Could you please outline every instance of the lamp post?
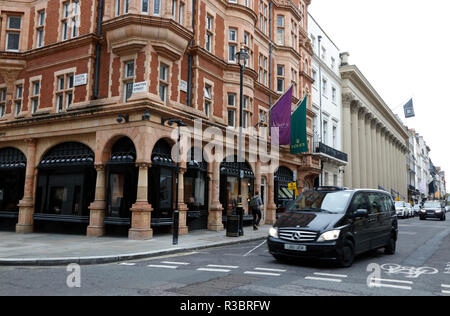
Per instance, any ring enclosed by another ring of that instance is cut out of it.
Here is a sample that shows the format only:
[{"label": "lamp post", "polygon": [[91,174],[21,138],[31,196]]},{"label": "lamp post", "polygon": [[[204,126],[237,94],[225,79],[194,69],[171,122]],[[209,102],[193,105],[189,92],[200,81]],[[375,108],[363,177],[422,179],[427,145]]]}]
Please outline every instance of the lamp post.
[{"label": "lamp post", "polygon": [[241,165],[244,160],[242,156],[242,136],[243,114],[243,83],[245,64],[248,59],[249,59],[249,55],[246,50],[242,45],[240,51],[236,55],[240,68],[240,95],[239,118],[239,134],[238,157],[238,202],[236,211],[239,216],[239,235],[242,236],[244,235],[243,224],[243,213],[244,213],[242,201],[242,192],[241,183],[243,176],[243,171]]},{"label": "lamp post", "polygon": [[179,196],[178,191],[179,193],[179,186],[180,152],[180,144],[181,136],[180,127],[188,125],[181,120],[161,118],[161,123],[164,124],[167,120],[169,127],[176,123],[178,130],[178,135],[177,140],[178,148],[177,152],[176,173],[176,188],[175,209],[173,213],[173,245],[177,245],[178,243],[179,216],[178,204]]}]

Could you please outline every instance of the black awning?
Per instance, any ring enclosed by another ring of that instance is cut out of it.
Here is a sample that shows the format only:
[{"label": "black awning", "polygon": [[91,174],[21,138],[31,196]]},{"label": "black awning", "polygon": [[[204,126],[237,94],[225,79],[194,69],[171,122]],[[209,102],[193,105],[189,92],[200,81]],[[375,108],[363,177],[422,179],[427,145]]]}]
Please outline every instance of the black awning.
[{"label": "black awning", "polygon": [[71,166],[94,166],[95,155],[93,151],[88,147],[80,143],[71,142],[69,143],[64,143],[56,146],[49,151],[44,157],[39,164],[38,169]]},{"label": "black awning", "polygon": [[25,155],[19,150],[11,147],[7,147],[7,148],[0,149],[0,169],[9,169],[22,168],[26,168],[26,165],[27,161]]}]

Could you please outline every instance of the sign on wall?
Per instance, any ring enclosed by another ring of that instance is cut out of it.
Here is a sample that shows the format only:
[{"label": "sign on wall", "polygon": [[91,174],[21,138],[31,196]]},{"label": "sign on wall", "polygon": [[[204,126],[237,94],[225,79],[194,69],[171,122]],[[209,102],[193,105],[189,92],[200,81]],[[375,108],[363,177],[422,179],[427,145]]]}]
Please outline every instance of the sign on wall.
[{"label": "sign on wall", "polygon": [[74,86],[79,86],[86,85],[87,83],[87,73],[83,74],[79,74],[74,76]]},{"label": "sign on wall", "polygon": [[136,93],[148,92],[147,91],[147,83],[145,80],[144,82],[140,82],[134,83],[133,88],[133,94]]},{"label": "sign on wall", "polygon": [[183,80],[180,80],[180,85],[179,83],[180,90],[186,93],[187,93],[188,89],[187,82]]}]

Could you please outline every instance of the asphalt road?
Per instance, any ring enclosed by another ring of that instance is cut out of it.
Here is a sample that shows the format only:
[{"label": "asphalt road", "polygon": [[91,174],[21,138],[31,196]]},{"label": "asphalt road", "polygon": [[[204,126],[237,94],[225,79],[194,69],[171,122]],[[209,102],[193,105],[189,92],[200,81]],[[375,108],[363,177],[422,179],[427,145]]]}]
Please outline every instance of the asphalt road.
[{"label": "asphalt road", "polygon": [[399,220],[400,232],[396,256],[385,256],[382,251],[361,255],[350,269],[337,268],[332,264],[324,262],[303,262],[281,263],[274,260],[267,250],[267,244],[261,241],[218,248],[213,248],[163,257],[103,265],[74,267],[0,267],[0,295],[136,295],[169,296],[288,296],[314,295],[327,296],[340,295],[435,296],[450,295],[450,221],[444,222],[431,220],[425,221],[415,219]]}]

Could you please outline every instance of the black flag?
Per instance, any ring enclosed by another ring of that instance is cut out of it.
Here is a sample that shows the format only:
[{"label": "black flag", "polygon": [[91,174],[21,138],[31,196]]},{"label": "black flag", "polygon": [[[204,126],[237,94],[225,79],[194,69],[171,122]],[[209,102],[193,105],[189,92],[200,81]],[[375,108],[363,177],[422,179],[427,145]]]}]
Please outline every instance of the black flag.
[{"label": "black flag", "polygon": [[409,102],[404,105],[405,118],[408,118],[415,117],[414,107],[413,103],[413,99],[412,98]]}]

